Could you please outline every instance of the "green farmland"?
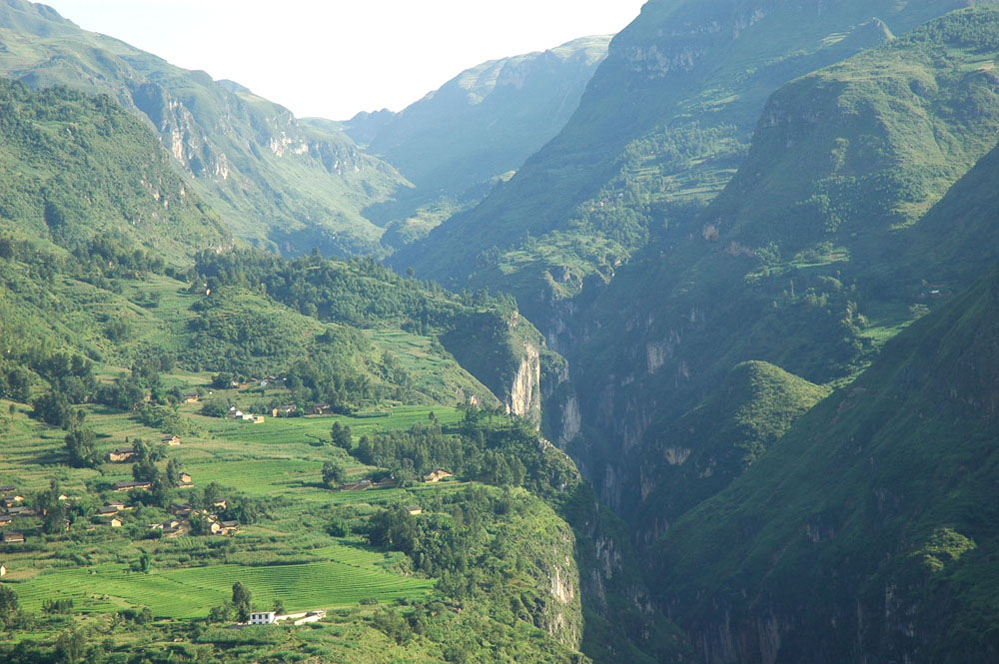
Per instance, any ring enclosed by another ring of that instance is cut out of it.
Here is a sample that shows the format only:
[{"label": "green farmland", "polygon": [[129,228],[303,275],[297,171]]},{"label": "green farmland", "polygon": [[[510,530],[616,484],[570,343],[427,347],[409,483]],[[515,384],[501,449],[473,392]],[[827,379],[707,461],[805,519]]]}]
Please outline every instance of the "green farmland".
[{"label": "green farmland", "polygon": [[277,600],[282,600],[289,611],[336,608],[357,605],[361,600],[371,598],[383,601],[424,596],[433,589],[432,580],[400,576],[374,566],[370,554],[355,556],[346,547],[337,547],[336,559],[318,563],[252,567],[237,565],[226,565],[157,571],[147,574],[130,572],[125,566],[107,565],[92,569],[75,569],[52,571],[16,586],[21,601],[28,610],[40,610],[45,599],[71,599],[79,611],[100,613],[113,612],[128,606],[148,606],[156,617],[180,619],[204,618],[209,607],[221,604],[230,596],[233,584],[238,581],[253,589],[255,602],[262,607],[269,607]]}]

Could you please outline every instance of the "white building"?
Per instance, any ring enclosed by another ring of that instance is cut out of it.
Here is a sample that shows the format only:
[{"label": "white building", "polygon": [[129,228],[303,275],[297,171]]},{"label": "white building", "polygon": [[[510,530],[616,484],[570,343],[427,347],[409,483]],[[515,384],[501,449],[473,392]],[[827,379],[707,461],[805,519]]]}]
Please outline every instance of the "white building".
[{"label": "white building", "polygon": [[251,613],[249,625],[266,625],[275,623],[275,612],[260,612],[258,613]]}]

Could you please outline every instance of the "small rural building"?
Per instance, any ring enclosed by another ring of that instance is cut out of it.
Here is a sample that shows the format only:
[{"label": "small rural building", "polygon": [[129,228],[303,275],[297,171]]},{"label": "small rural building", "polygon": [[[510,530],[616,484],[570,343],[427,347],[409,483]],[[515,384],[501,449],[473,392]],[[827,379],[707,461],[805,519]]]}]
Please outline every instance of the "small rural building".
[{"label": "small rural building", "polygon": [[421,507],[417,506],[409,506],[405,508],[409,515],[420,515],[423,511]]},{"label": "small rural building", "polygon": [[170,509],[171,513],[179,517],[185,517],[190,515],[193,508],[188,504],[182,504],[180,505],[172,505]]},{"label": "small rural building", "polygon": [[19,531],[5,531],[0,534],[0,542],[5,543],[25,543],[25,535]]},{"label": "small rural building", "polygon": [[226,535],[234,534],[238,532],[239,526],[239,521],[220,521],[221,529],[221,534]]},{"label": "small rural building", "polygon": [[2,515],[0,518],[0,526],[4,526],[11,525],[13,518],[9,515]]},{"label": "small rural building", "polygon": [[276,615],[275,612],[255,612],[251,613],[249,625],[267,625],[274,624]]},{"label": "small rural building", "polygon": [[277,408],[271,410],[272,417],[285,417],[289,416],[297,410],[297,406],[294,404],[287,404]]},{"label": "small rural building", "polygon": [[97,509],[98,516],[109,516],[117,514],[121,510],[118,507],[110,505],[105,505]]},{"label": "small rural building", "polygon": [[164,537],[173,538],[177,538],[183,535],[184,531],[179,527],[174,528],[163,528],[162,531]]},{"label": "small rural building", "polygon": [[213,503],[213,507],[217,507],[223,510],[227,509],[227,503],[225,499],[219,499]]},{"label": "small rural building", "polygon": [[2,498],[7,507],[10,507],[19,503],[23,502],[24,498],[23,496],[15,492],[13,493],[5,494]]},{"label": "small rural building", "polygon": [[169,446],[181,446],[181,440],[178,436],[174,435],[170,436],[165,436],[161,439],[161,443],[165,444]]},{"label": "small rural building", "polygon": [[442,469],[438,469],[422,477],[424,482],[431,483],[435,483],[447,478],[453,477],[453,474],[449,472]]},{"label": "small rural building", "polygon": [[135,451],[134,447],[124,447],[120,448],[117,448],[109,453],[109,461],[113,463],[121,463],[129,461],[135,455]]},{"label": "small rural building", "polygon": [[200,395],[195,392],[193,393],[188,393],[182,394],[182,402],[185,404],[199,403]]},{"label": "small rural building", "polygon": [[116,492],[125,492],[137,489],[147,489],[151,488],[151,482],[143,482],[129,481],[127,482],[118,482],[112,485],[112,489]]},{"label": "small rural building", "polygon": [[316,404],[310,409],[310,413],[314,415],[325,415],[331,413],[332,409],[330,405],[326,403],[321,404]]},{"label": "small rural building", "polygon": [[0,577],[6,576],[8,570],[7,568],[4,564],[0,564]]},{"label": "small rural building", "polygon": [[109,526],[113,528],[119,528],[123,525],[122,521],[118,518],[114,516],[101,516],[97,518],[98,523],[101,525]]},{"label": "small rural building", "polygon": [[37,512],[33,508],[27,507],[23,507],[19,506],[17,507],[9,507],[8,512],[9,516],[16,517],[31,517],[38,516]]}]

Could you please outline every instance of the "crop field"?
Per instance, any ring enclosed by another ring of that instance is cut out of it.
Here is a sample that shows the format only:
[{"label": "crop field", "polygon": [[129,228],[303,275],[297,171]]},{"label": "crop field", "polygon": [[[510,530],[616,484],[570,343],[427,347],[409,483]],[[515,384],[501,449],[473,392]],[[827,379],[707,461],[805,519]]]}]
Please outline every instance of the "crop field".
[{"label": "crop field", "polygon": [[367,598],[389,601],[402,597],[411,598],[427,594],[434,587],[431,580],[397,575],[374,566],[371,557],[381,557],[360,550],[355,557],[344,547],[331,547],[330,552],[340,559],[313,563],[254,567],[228,564],[137,573],[119,565],[49,571],[15,587],[22,603],[29,610],[38,611],[45,599],[72,599],[77,610],[84,612],[105,612],[128,606],[141,607],[148,606],[157,617],[183,619],[204,618],[211,607],[221,604],[230,597],[233,584],[238,581],[252,589],[255,607],[270,608],[276,600],[281,599],[289,611],[352,606]]},{"label": "crop field", "polygon": [[[10,552],[8,563],[15,563],[9,579],[27,611],[41,611],[43,600],[72,599],[75,613],[98,614],[148,606],[157,617],[183,620],[204,618],[210,609],[228,599],[237,580],[252,590],[256,608],[269,609],[279,598],[289,611],[352,607],[369,598],[382,602],[420,597],[432,591],[434,581],[393,572],[395,561],[355,540],[333,539],[323,532],[328,508],[344,506],[363,514],[380,504],[421,502],[421,493],[452,490],[465,485],[456,481],[410,488],[344,492],[327,491],[320,486],[322,464],[331,459],[343,464],[349,478],[358,478],[369,470],[327,442],[334,421],[350,426],[355,438],[378,431],[406,429],[433,416],[445,423],[459,422],[463,414],[456,408],[400,406],[344,417],[267,418],[263,424],[245,424],[201,416],[198,403],[180,408],[191,429],[180,445],[166,450],[201,487],[212,482],[251,496],[278,497],[295,502],[281,503],[263,522],[246,528],[230,541],[227,557],[204,566],[195,559],[206,550],[207,539],[187,536],[163,541],[130,540],[143,530],[133,523],[115,533],[98,530],[72,545],[77,565],[67,566],[67,557],[53,557],[55,550]],[[16,484],[26,495],[45,488],[54,476],[71,496],[86,496],[88,485],[131,479],[132,463],[104,464],[99,470],[71,469],[63,465],[65,432],[30,420],[23,406],[15,412],[0,449],[0,484]],[[158,442],[162,432],[144,426],[128,414],[91,406],[87,408],[87,425],[94,428],[101,453],[125,444],[126,438]],[[144,551],[154,554],[154,566],[148,573],[136,572],[133,563]],[[73,527],[75,532],[95,528],[84,522]],[[184,500],[187,492],[179,491],[176,499]]]}]

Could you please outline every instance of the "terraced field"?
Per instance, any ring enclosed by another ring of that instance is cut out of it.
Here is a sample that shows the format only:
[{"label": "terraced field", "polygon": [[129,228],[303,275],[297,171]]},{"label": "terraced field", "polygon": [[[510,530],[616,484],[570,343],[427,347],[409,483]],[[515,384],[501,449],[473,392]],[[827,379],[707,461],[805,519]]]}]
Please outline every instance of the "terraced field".
[{"label": "terraced field", "polygon": [[345,547],[330,547],[329,552],[339,558],[323,562],[257,567],[226,565],[154,571],[148,574],[132,572],[122,565],[108,565],[90,569],[68,569],[46,573],[15,586],[22,603],[28,610],[39,611],[44,599],[72,599],[77,610],[84,612],[103,612],[129,606],[139,607],[148,606],[157,617],[180,619],[204,618],[211,607],[220,604],[231,596],[232,585],[239,580],[253,592],[254,606],[270,609],[276,599],[281,599],[289,611],[352,606],[367,598],[389,601],[404,597],[410,598],[425,595],[434,588],[431,580],[398,575],[376,567],[373,562],[382,557],[362,550],[354,551]]}]

